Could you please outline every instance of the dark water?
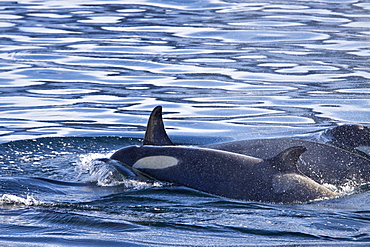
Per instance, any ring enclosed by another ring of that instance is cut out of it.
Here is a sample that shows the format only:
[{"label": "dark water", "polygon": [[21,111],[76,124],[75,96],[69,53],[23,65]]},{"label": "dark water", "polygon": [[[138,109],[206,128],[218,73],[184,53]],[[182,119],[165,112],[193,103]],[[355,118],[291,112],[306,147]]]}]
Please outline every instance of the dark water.
[{"label": "dark water", "polygon": [[179,144],[203,144],[221,141],[273,137],[295,137],[316,140],[323,129],[347,123],[370,125],[370,41],[370,4],[365,1],[348,0],[306,1],[183,1],[82,1],[25,1],[0,1],[0,245],[17,246],[21,245],[142,246],[155,245],[212,246],[277,245],[368,245],[370,241],[370,198],[368,190],[344,198],[296,205],[284,205],[236,201],[209,195],[185,188],[158,183],[141,183],[124,179],[108,167],[91,162],[95,158],[105,157],[123,146],[140,143],[150,111],[157,105],[163,105],[165,122],[170,136]]}]

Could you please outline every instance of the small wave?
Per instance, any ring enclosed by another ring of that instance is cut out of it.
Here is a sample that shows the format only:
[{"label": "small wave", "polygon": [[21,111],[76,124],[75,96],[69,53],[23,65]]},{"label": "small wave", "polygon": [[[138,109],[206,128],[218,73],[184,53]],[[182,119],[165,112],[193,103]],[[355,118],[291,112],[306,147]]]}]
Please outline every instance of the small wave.
[{"label": "small wave", "polygon": [[41,202],[38,201],[30,195],[27,195],[26,198],[20,197],[16,195],[8,194],[3,194],[0,198],[0,204],[1,206],[8,205],[22,205],[29,206],[40,205]]},{"label": "small wave", "polygon": [[355,179],[351,180],[349,180],[346,182],[340,185],[329,184],[327,183],[323,184],[323,186],[339,194],[340,197],[345,196],[347,196],[355,194],[362,192],[369,191],[370,189],[370,183],[368,183],[360,182]]},{"label": "small wave", "polygon": [[127,189],[139,190],[154,187],[162,187],[163,183],[156,181],[146,181],[138,179],[133,178],[129,178],[121,173],[119,171],[111,162],[106,162],[101,159],[103,155],[91,154],[87,156],[82,156],[82,158],[78,165],[77,170],[79,174],[79,181],[84,182],[94,183],[99,186],[105,187],[114,186],[122,186]]}]

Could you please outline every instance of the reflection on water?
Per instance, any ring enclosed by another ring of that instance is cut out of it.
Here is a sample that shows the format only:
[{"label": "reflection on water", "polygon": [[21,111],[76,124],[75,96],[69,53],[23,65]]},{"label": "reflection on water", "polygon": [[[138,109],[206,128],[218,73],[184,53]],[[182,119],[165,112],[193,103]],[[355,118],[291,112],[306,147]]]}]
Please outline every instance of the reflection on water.
[{"label": "reflection on water", "polygon": [[150,110],[156,105],[163,105],[167,125],[172,135],[195,135],[232,137],[238,139],[300,135],[334,125],[351,122],[369,124],[369,87],[370,72],[368,67],[370,23],[368,16],[369,4],[359,1],[299,1],[295,2],[277,1],[262,3],[246,1],[138,1],[134,4],[123,1],[81,1],[31,1],[3,2],[0,11],[0,85],[1,91],[0,109],[1,141],[50,136],[95,135],[141,136]]}]

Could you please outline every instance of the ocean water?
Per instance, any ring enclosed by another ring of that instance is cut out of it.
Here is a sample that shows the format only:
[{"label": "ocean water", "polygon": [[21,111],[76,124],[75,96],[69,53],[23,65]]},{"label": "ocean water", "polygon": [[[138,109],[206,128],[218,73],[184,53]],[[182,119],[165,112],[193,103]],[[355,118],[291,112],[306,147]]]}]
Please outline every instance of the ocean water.
[{"label": "ocean water", "polygon": [[[338,125],[354,123],[370,126],[370,4],[365,1],[350,0],[292,1],[191,0],[140,0],[136,1],[96,0],[0,1],[0,246],[289,246],[331,246],[370,245],[370,192],[366,187],[354,194],[336,199],[288,205],[230,200],[186,188],[159,182],[147,183],[129,180],[95,159],[109,156],[120,147],[141,143],[150,111],[157,105],[163,106],[165,124],[169,135],[176,143],[196,145],[235,140],[286,137],[321,141],[320,132]],[[355,189],[349,180],[348,191]]]}]

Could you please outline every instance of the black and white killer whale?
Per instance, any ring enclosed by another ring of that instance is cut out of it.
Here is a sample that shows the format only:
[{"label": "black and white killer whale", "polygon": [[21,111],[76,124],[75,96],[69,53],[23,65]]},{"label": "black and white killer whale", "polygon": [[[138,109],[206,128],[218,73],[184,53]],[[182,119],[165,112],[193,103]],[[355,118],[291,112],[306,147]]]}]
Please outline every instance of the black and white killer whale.
[{"label": "black and white killer whale", "polygon": [[337,147],[325,144],[301,140],[293,139],[277,138],[279,139],[263,139],[240,141],[225,143],[214,144],[205,146],[208,148],[227,151],[257,157],[263,159],[276,155],[283,150],[295,146],[301,146],[308,149],[297,162],[298,169],[308,177],[321,184],[331,184],[337,186],[344,186],[350,182],[358,185],[370,182],[370,160],[364,157]]},{"label": "black and white killer whale", "polygon": [[[165,131],[162,118],[162,107],[156,107],[150,116],[144,140],[143,146],[132,146],[126,147],[114,153],[111,158],[119,161],[156,179],[185,186],[209,193],[229,198],[254,201],[260,201],[281,203],[302,202],[323,198],[337,197],[336,193],[326,188],[307,176],[298,169],[297,164],[302,154],[308,150],[302,145],[291,145],[277,154],[264,159],[258,158],[243,154],[243,150],[248,149],[248,145],[242,149],[242,142],[235,142],[197,147],[174,146]],[[302,141],[298,144],[314,144]],[[285,139],[278,139],[285,143]]]},{"label": "black and white killer whale", "polygon": [[324,132],[324,136],[328,139],[335,145],[342,147],[348,148],[352,148],[352,149],[361,147],[366,146],[370,146],[370,128],[362,125],[356,124],[346,124],[348,125],[343,125],[335,127],[336,128],[329,129]]},{"label": "black and white killer whale", "polygon": [[346,124],[327,130],[321,135],[321,139],[328,142],[333,145],[358,154],[367,158],[370,159],[370,128],[362,125],[356,124]]}]

